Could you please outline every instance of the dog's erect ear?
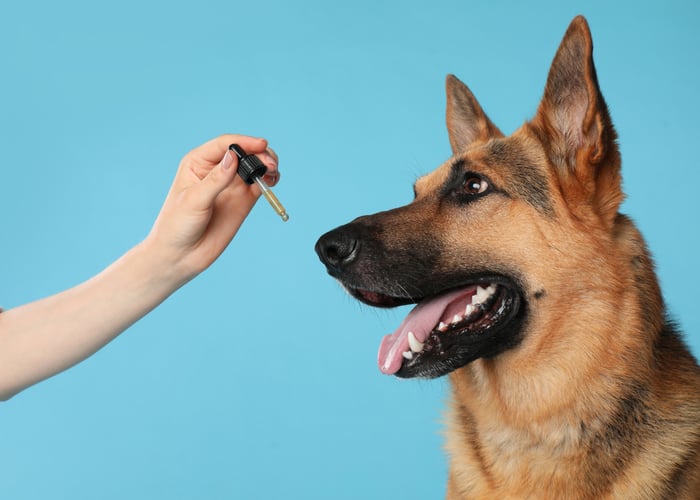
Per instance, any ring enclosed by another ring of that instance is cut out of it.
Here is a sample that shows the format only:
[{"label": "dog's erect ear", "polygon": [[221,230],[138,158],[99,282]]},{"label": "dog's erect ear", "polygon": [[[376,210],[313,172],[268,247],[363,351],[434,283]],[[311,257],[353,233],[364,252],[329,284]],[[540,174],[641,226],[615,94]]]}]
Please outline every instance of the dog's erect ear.
[{"label": "dog's erect ear", "polygon": [[616,134],[605,102],[599,88],[592,53],[593,49],[590,31],[585,19],[579,15],[571,23],[562,41],[551,66],[544,94],[537,113],[532,123],[545,143],[551,161],[556,166],[566,192],[567,199],[575,203],[582,202],[591,204],[604,219],[612,223],[623,198],[620,179],[620,159],[616,141]]},{"label": "dog's erect ear", "polygon": [[487,116],[467,86],[453,75],[448,75],[446,79],[447,103],[447,126],[451,145],[454,155],[462,152],[475,141],[485,141],[493,137],[503,137],[503,135]]}]

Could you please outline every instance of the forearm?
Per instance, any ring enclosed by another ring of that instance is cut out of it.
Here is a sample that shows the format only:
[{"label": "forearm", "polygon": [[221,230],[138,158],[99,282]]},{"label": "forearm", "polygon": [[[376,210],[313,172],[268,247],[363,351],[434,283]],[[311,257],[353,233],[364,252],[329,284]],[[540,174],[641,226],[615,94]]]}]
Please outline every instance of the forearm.
[{"label": "forearm", "polygon": [[28,386],[62,371],[90,356],[159,304],[191,277],[177,270],[177,265],[158,253],[157,248],[147,243],[141,243],[95,277],[73,288],[50,297],[0,313],[0,399],[7,399]]}]

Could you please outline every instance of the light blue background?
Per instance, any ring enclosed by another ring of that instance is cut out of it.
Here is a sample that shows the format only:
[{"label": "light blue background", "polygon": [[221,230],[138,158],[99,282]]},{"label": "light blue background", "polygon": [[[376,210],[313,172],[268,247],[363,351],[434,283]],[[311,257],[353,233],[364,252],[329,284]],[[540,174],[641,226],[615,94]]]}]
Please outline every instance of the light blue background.
[{"label": "light blue background", "polygon": [[98,272],[148,233],[184,152],[221,132],[236,132],[267,137],[281,157],[282,181],[276,191],[292,218],[284,225],[266,204],[259,204],[233,244],[216,264],[94,357],[0,405],[0,499],[304,499],[441,498],[447,474],[440,433],[446,381],[404,381],[380,375],[375,360],[380,337],[395,328],[406,311],[378,311],[356,304],[327,275],[312,250],[318,235],[357,216],[404,204],[412,198],[411,183],[451,155],[444,124],[444,76],[453,72],[469,85],[493,120],[508,134],[535,112],[553,55],[570,20],[579,13],[586,15],[592,28],[599,79],[620,136],[627,198],[624,209],[639,223],[654,254],[668,304],[696,354],[700,353],[700,318],[697,313],[698,262],[700,67],[699,11],[697,2],[487,2],[275,1],[66,1],[3,2],[0,8],[0,210],[0,305],[8,308],[63,290]]}]

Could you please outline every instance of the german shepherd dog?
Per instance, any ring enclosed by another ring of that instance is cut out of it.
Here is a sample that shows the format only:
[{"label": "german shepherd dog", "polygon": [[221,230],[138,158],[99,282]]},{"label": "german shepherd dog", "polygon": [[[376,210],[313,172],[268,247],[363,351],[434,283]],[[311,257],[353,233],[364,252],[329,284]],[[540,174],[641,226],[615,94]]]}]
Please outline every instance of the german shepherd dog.
[{"label": "german shepherd dog", "polygon": [[381,372],[405,378],[450,376],[451,393],[446,432],[450,469],[446,498],[535,499],[700,499],[700,367],[668,318],[646,243],[630,219],[618,212],[623,197],[617,136],[596,78],[589,25],[579,16],[570,25],[552,63],[543,97],[534,118],[507,137],[490,121],[468,88],[453,75],[447,77],[447,124],[453,157],[414,184],[415,199],[406,206],[359,218],[320,237],[315,248],[330,275],[338,279],[351,295],[370,306],[384,307],[417,304],[396,331],[381,342],[378,361]]}]

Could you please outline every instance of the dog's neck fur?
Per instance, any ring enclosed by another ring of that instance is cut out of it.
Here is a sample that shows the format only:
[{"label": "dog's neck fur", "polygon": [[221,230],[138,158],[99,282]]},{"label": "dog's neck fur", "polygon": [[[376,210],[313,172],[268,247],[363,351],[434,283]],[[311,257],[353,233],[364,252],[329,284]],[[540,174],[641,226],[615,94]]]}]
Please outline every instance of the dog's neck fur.
[{"label": "dog's neck fur", "polygon": [[[632,269],[629,276],[619,276],[615,284],[595,291],[597,302],[589,297],[579,302],[583,305],[567,318],[540,318],[534,312],[527,338],[520,347],[493,359],[480,359],[450,375],[453,393],[447,431],[451,468],[447,498],[632,498],[632,491],[640,492],[640,484],[626,484],[623,469],[631,469],[643,459],[641,448],[635,444],[643,439],[654,439],[654,454],[670,457],[658,470],[646,472],[644,489],[661,497],[675,487],[678,494],[683,489],[683,479],[674,486],[664,482],[679,466],[668,450],[677,451],[678,446],[697,450],[699,441],[691,429],[689,443],[677,443],[677,433],[653,410],[673,392],[681,401],[683,392],[693,391],[693,385],[670,382],[662,387],[650,385],[650,381],[666,379],[659,372],[671,364],[687,363],[691,375],[694,362],[685,350],[673,348],[679,338],[664,321],[663,303],[650,258],[640,234],[625,216],[617,216],[613,246],[616,257],[635,264],[616,266],[617,275],[623,269]],[[678,406],[677,415],[690,430],[697,422],[699,409]],[[615,344],[596,343],[596,339],[610,338],[590,331],[591,324],[617,329]],[[537,331],[539,323],[556,326],[546,331]],[[533,366],[527,360],[536,353],[539,365]],[[579,464],[577,477],[571,477],[572,464]],[[620,304],[619,310],[606,309],[605,304]],[[570,387],[585,387],[585,393],[571,391]],[[629,366],[644,367],[636,373],[629,372]],[[552,292],[543,300],[558,301]],[[619,470],[610,470],[611,456]],[[626,362],[627,357],[636,357],[636,363]],[[602,276],[616,274],[602,269]],[[612,301],[609,294],[619,294]],[[557,470],[566,471],[558,477]],[[569,296],[562,300],[577,300]]]}]

